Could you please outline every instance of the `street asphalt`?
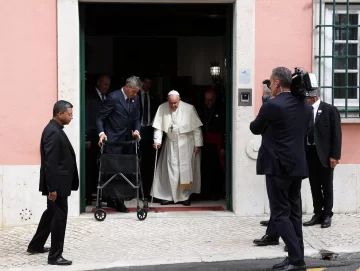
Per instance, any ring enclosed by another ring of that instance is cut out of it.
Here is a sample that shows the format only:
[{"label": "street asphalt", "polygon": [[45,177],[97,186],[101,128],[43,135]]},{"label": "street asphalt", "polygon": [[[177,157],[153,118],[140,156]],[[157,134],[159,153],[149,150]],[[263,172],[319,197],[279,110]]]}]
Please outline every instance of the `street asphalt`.
[{"label": "street asphalt", "polygon": [[[282,259],[267,259],[265,260],[249,260],[225,262],[190,263],[184,264],[165,265],[155,266],[127,267],[104,269],[98,269],[96,270],[109,271],[232,271],[236,270],[245,271],[269,271],[273,265],[282,261]],[[335,260],[331,261],[327,260],[306,259],[307,269],[309,271],[355,271],[360,270],[360,259],[342,260]]]}]

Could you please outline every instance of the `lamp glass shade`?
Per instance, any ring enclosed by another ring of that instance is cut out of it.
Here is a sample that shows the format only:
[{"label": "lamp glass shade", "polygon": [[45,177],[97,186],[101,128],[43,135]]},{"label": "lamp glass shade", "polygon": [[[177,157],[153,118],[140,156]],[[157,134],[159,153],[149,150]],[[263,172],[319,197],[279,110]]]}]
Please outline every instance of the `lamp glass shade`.
[{"label": "lamp glass shade", "polygon": [[219,76],[220,74],[220,66],[211,66],[210,68],[210,72],[211,76]]}]

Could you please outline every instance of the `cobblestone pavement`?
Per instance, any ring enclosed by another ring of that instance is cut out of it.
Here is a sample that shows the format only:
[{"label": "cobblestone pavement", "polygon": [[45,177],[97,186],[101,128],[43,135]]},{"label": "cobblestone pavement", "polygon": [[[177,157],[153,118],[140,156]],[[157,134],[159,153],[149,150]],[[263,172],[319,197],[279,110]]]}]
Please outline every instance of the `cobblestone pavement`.
[{"label": "cobblestone pavement", "polygon": [[[134,213],[126,214],[109,214],[104,222],[96,222],[91,214],[82,215],[78,218],[69,219],[65,242],[64,257],[73,260],[73,266],[64,269],[68,270],[85,270],[111,267],[124,266],[192,262],[205,262],[284,257],[283,245],[268,247],[257,247],[252,244],[253,239],[263,236],[266,229],[258,224],[265,217],[242,217],[226,212],[181,212],[177,213],[150,213],[145,221],[138,221]],[[320,249],[331,249],[335,252],[360,252],[360,215],[334,215],[332,228],[322,229],[318,226],[304,229],[305,247],[305,256],[318,257]],[[47,255],[28,255],[25,250],[36,229],[36,225],[29,226],[0,229],[0,270],[54,270],[58,268],[47,266]],[[305,215],[304,220],[310,217]]]}]

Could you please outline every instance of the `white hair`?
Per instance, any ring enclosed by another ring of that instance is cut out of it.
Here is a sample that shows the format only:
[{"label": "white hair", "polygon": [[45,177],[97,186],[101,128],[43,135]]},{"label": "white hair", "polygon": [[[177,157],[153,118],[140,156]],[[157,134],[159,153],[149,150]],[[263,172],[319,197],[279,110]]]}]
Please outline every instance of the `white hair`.
[{"label": "white hair", "polygon": [[126,85],[129,85],[130,87],[134,87],[139,89],[142,88],[142,81],[138,78],[140,77],[134,76],[131,77],[126,80]]}]

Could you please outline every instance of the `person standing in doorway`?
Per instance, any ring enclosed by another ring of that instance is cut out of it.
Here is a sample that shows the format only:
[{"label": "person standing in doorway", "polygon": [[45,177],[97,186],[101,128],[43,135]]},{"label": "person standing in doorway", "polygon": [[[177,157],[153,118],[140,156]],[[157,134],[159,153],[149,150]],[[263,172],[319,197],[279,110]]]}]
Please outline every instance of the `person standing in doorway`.
[{"label": "person standing in doorway", "polygon": [[100,75],[97,79],[95,88],[86,96],[85,107],[85,112],[86,149],[86,201],[87,205],[92,205],[92,195],[96,190],[98,174],[98,170],[97,159],[100,149],[97,143],[98,143],[99,138],[96,127],[96,117],[101,107],[104,103],[107,95],[109,91],[111,82],[110,76],[106,75]]},{"label": "person standing in doorway", "polygon": [[204,145],[202,148],[202,157],[201,173],[202,181],[200,198],[206,200],[219,200],[225,196],[225,125],[226,123],[225,110],[222,105],[216,102],[216,92],[212,89],[210,89],[205,92],[204,99],[205,97],[204,105],[198,109],[200,119],[204,125],[202,126],[202,130],[204,138]]},{"label": "person standing in doorway", "polygon": [[178,202],[186,206],[190,206],[190,196],[194,193],[199,194],[201,185],[200,158],[200,148],[203,144],[201,128],[202,124],[193,105],[181,101],[179,93],[173,90],[168,93],[168,101],[160,105],[158,109],[153,124],[154,130],[154,148],[159,149],[162,143],[163,131],[166,135],[166,140],[159,157],[153,185],[152,186],[151,195],[156,198],[162,200],[161,205],[173,204]]},{"label": "person standing in doorway", "polygon": [[310,221],[305,222],[303,226],[312,226],[317,224],[321,224],[321,228],[327,228],[331,226],[331,221],[333,214],[332,210],[333,206],[333,175],[334,169],[339,162],[341,156],[342,136],[340,115],[336,107],[320,100],[320,89],[316,89],[318,90],[306,92],[307,102],[312,106],[313,112],[313,116],[307,136],[306,144],[307,152],[307,159],[309,170],[309,180],[311,188],[313,202],[314,214]]},{"label": "person standing in doorway", "polygon": [[151,95],[151,91],[152,81],[150,77],[143,77],[143,85],[141,90],[139,93],[140,100],[141,122],[141,132],[140,130],[141,140],[140,148],[141,154],[141,176],[143,183],[145,196],[149,197],[153,179],[155,158],[155,151],[153,147],[153,136],[154,130],[152,126],[152,123],[159,105],[157,98]]},{"label": "person standing in doorway", "polygon": [[[141,81],[137,76],[132,76],[126,80],[126,83],[124,87],[109,94],[103,106],[101,107],[96,119],[97,129],[99,133],[99,146],[102,145],[103,140],[107,140],[114,142],[130,141],[136,139],[140,140],[141,119],[140,118],[140,104],[139,97],[137,94],[142,85]],[[108,205],[109,207],[113,207],[119,212],[129,212],[124,203],[124,198],[121,194],[125,191],[120,191],[119,185],[122,185],[118,182],[115,181],[108,183],[107,190],[112,190],[111,196],[109,196]],[[104,150],[108,153],[121,154],[121,151],[119,147],[110,145]]]},{"label": "person standing in doorway", "polygon": [[[75,154],[74,150],[68,138],[63,130],[64,126],[69,124],[72,119],[72,110],[73,106],[67,101],[61,100],[55,103],[53,110],[53,118],[45,128],[42,133],[40,149],[41,158],[40,179],[40,190],[43,195],[47,196],[47,207],[42,216],[36,232],[28,246],[27,252],[32,254],[49,252],[48,259],[48,264],[55,265],[72,265],[71,261],[67,260],[62,257],[67,220],[68,210],[68,196],[70,196],[72,190],[75,191],[79,189],[79,180]],[[51,249],[44,247],[50,233],[51,233]]]},{"label": "person standing in doorway", "polygon": [[284,67],[280,67],[273,69],[270,79],[270,86],[272,93],[277,93],[276,97],[265,102],[260,109],[259,113],[254,121],[250,125],[250,129],[254,135],[262,135],[262,141],[257,160],[257,174],[262,175],[266,175],[266,185],[270,205],[271,219],[270,223],[274,223],[277,232],[283,240],[288,249],[288,256],[282,263],[274,265],[272,270],[305,271],[306,267],[304,259],[304,247],[302,230],[301,191],[301,185],[302,179],[308,177],[308,172],[304,144],[304,138],[306,134],[311,116],[311,108],[306,102],[295,97],[291,94],[290,89],[292,81],[292,75],[290,70]]}]

